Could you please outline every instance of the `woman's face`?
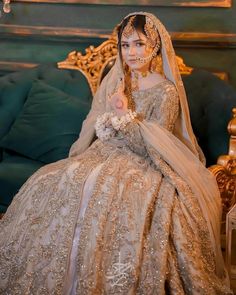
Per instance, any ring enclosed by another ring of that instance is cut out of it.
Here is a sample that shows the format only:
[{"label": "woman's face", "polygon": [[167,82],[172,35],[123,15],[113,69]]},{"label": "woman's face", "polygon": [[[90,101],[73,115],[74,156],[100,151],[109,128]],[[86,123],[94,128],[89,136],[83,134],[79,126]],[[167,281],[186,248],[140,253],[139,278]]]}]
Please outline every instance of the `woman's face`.
[{"label": "woman's face", "polygon": [[142,63],[136,58],[144,58],[150,56],[153,50],[154,49],[147,45],[147,37],[141,32],[137,32],[135,29],[134,31],[129,37],[125,37],[123,33],[121,39],[121,52],[123,61],[129,66],[131,70],[141,71],[140,72],[149,70],[150,62]]}]

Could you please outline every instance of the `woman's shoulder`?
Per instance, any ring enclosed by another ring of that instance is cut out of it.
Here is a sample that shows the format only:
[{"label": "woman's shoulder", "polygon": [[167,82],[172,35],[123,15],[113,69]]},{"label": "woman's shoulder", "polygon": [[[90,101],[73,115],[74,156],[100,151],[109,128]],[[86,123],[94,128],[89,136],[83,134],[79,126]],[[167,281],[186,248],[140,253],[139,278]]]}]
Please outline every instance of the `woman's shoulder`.
[{"label": "woman's shoulder", "polygon": [[171,81],[164,75],[160,73],[155,72],[150,75],[150,80],[152,84],[152,86],[157,86],[155,87],[161,86],[163,88],[170,88],[175,89],[175,84]]},{"label": "woman's shoulder", "polygon": [[176,86],[175,85],[173,82],[167,79],[162,80],[164,81],[158,83],[157,85],[153,87],[152,92],[153,94],[156,98],[156,102],[160,101],[161,103],[165,102],[167,105],[170,101],[172,105],[173,104],[178,104],[179,102],[179,97]]},{"label": "woman's shoulder", "polygon": [[166,78],[162,78],[164,79],[155,84],[152,88],[155,90],[159,89],[160,91],[169,92],[176,92],[176,88],[174,83],[168,79]]},{"label": "woman's shoulder", "polygon": [[160,85],[164,88],[166,89],[175,90],[176,90],[176,87],[174,83],[168,79],[166,78],[164,78]]},{"label": "woman's shoulder", "polygon": [[141,88],[138,92],[143,93],[151,93],[158,94],[158,92],[167,92],[177,93],[177,91],[174,83],[165,77],[160,78],[162,79],[158,79],[155,81],[151,81],[151,84],[150,82],[148,86],[146,83],[145,87]]}]

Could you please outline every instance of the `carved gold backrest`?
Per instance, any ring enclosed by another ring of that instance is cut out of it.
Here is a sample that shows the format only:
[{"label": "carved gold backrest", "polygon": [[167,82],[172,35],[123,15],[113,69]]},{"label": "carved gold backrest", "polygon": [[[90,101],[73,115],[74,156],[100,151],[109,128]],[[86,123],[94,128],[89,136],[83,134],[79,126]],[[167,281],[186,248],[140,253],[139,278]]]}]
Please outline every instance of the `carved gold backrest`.
[{"label": "carved gold backrest", "polygon": [[[72,69],[81,71],[85,75],[87,79],[93,94],[95,93],[101,81],[102,75],[105,68],[108,64],[110,62],[116,57],[117,53],[117,43],[115,35],[111,35],[111,37],[100,45],[98,47],[90,46],[86,49],[84,55],[80,52],[74,51],[68,54],[67,58],[63,61],[58,63],[58,67],[65,69]],[[190,74],[192,71],[194,69],[185,65],[183,59],[177,55],[177,61],[181,74]]]}]

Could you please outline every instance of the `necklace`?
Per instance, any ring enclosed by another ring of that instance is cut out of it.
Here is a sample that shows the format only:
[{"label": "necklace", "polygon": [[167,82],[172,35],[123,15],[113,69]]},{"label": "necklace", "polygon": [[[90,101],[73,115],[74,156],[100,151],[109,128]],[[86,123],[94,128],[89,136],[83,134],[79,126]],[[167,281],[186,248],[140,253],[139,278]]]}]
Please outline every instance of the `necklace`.
[{"label": "necklace", "polygon": [[132,77],[132,81],[131,85],[132,83],[131,89],[132,87],[132,91],[138,91],[139,89],[139,78],[141,73],[141,77],[144,78],[146,78],[150,72],[151,71],[146,70],[148,71],[143,71],[139,73],[134,71],[131,73],[133,74]]},{"label": "necklace", "polygon": [[150,72],[148,70],[146,71],[141,72],[141,76],[144,78],[147,77]]},{"label": "necklace", "polygon": [[138,79],[139,81],[139,76],[137,72],[133,72],[133,76],[131,80],[131,85],[132,91],[137,91],[139,90],[139,86]]},{"label": "necklace", "polygon": [[127,95],[128,103],[128,108],[132,110],[133,111],[135,111],[136,107],[135,106],[135,102],[133,96],[133,92],[138,91],[139,89],[139,78],[143,78],[147,77],[150,72],[151,71],[136,72],[138,71],[132,71],[128,68],[126,71],[125,76],[125,83],[126,87],[125,94]]}]

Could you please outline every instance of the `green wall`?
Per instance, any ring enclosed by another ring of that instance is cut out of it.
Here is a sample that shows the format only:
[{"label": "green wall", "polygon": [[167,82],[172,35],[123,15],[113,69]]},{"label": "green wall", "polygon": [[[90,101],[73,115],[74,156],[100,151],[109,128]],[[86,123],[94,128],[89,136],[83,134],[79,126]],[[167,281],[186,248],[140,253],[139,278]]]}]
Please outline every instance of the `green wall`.
[{"label": "green wall", "polygon": [[156,14],[169,30],[174,31],[185,31],[228,32],[235,32],[236,28],[236,8],[233,2],[232,8],[179,7],[129,6],[107,5],[95,5],[73,4],[26,3],[18,3],[14,2],[12,5],[12,13],[3,15],[0,23],[7,24],[26,25],[62,27],[74,27],[95,28],[110,29],[115,25],[127,14],[134,11],[148,11]]},{"label": "green wall", "polygon": [[[127,13],[135,11],[148,11],[157,15],[171,33],[176,52],[184,58],[186,64],[195,67],[208,69],[214,71],[227,72],[229,76],[229,83],[236,87],[236,6],[233,0],[231,8],[195,7],[175,7],[102,5],[33,3],[16,2],[12,3],[12,12],[8,14],[3,14],[0,20],[0,73],[5,73],[14,70],[23,68],[28,64],[56,62],[64,59],[71,50],[82,50],[90,44],[98,45],[109,32]],[[194,33],[189,39],[181,38],[180,33]],[[196,33],[201,33],[199,38]]]}]

